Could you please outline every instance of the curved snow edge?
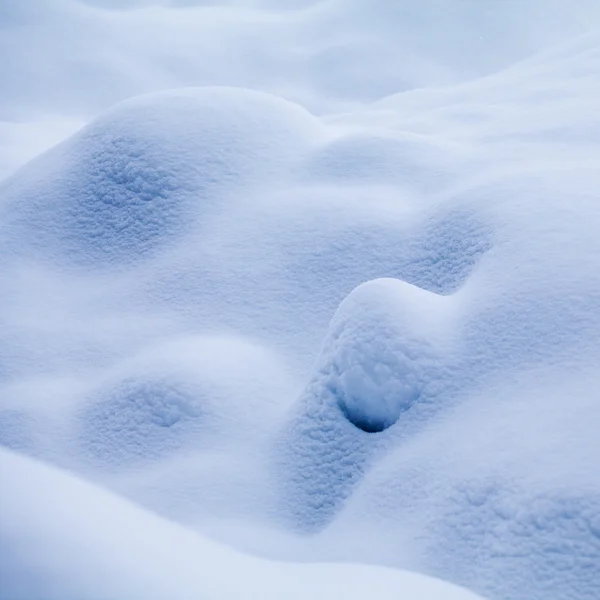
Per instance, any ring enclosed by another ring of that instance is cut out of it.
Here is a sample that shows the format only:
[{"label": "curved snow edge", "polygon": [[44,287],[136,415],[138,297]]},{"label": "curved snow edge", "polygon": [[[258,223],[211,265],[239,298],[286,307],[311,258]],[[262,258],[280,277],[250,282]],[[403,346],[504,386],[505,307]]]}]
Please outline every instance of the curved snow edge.
[{"label": "curved snow edge", "polygon": [[476,600],[477,596],[449,584],[420,575],[376,566],[334,564],[307,564],[277,563],[245,555],[210,541],[137,507],[129,502],[60,470],[6,450],[0,450],[0,476],[6,485],[0,499],[0,542],[5,551],[0,562],[0,572],[3,583],[0,598],[7,599],[47,598],[60,597],[66,600],[141,598],[149,599],[208,598],[287,599],[340,597],[361,599],[374,593],[379,599],[405,597],[417,600]]}]

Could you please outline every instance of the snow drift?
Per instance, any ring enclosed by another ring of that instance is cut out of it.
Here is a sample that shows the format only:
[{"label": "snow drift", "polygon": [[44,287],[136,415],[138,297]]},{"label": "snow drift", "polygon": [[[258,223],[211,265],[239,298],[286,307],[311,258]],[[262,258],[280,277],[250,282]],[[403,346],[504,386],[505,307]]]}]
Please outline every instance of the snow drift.
[{"label": "snow drift", "polygon": [[[9,487],[0,500],[0,539],[3,550],[0,572],[2,583],[0,597],[6,600],[44,598],[69,600],[143,598],[160,600],[199,597],[210,599],[241,598],[327,598],[337,594],[347,598],[361,598],[373,592],[380,598],[397,598],[404,595],[419,600],[476,600],[476,595],[449,584],[420,575],[374,566],[331,564],[308,564],[276,563],[241,554],[198,536],[89,484],[58,470],[3,450],[0,454],[0,468],[2,479]],[[41,494],[45,502],[38,502]]]},{"label": "snow drift", "polygon": [[[493,600],[596,600],[600,589],[600,510],[598,376],[600,325],[599,151],[600,39],[564,17],[573,38],[562,38],[555,27],[564,11],[549,12],[538,41],[524,33],[518,56],[484,56],[467,78],[457,54],[440,58],[456,38],[440,38],[425,52],[414,35],[410,46],[432,67],[424,82],[404,71],[402,83],[381,63],[365,86],[351,52],[372,60],[384,46],[370,48],[369,35],[352,42],[367,11],[361,3],[309,3],[206,11],[232,38],[255,17],[258,24],[239,46],[253,49],[242,66],[211,82],[244,86],[183,89],[144,95],[119,104],[0,183],[0,442],[22,455],[3,450],[2,462],[13,487],[1,495],[3,529],[18,552],[2,563],[16,591],[28,578],[15,575],[43,565],[39,591],[82,575],[74,591],[93,598],[98,585],[115,586],[112,595],[205,588],[193,566],[214,551],[196,532],[270,559],[360,562],[414,570],[462,585]],[[283,598],[299,579],[342,582],[356,572],[356,594],[380,577],[404,577],[381,568],[277,566],[215,546],[218,562],[256,571]],[[300,45],[281,54],[282,65],[315,64],[289,89],[269,66],[256,67],[258,38],[290,37]],[[205,9],[130,8],[118,18],[109,9],[60,2],[69,19],[126,24]],[[106,517],[111,539],[74,511],[68,547],[52,524],[51,506],[77,504],[79,497]],[[503,14],[496,36],[520,29],[519,10],[539,15],[542,5],[531,2]],[[99,581],[82,559],[84,546],[115,575]],[[384,6],[361,30],[376,31],[399,16]],[[497,16],[468,2],[453,5],[490,26]],[[151,533],[135,540],[119,524],[130,517]],[[138,507],[76,480],[77,475],[126,497]],[[140,570],[129,558],[139,550],[155,568]],[[121,565],[112,559],[117,543],[132,544]],[[299,51],[311,30],[315,38],[310,56]],[[12,9],[6,18],[27,21],[27,8]],[[235,584],[225,577],[213,580],[215,592]],[[340,36],[324,47],[334,23]],[[403,27],[420,20],[414,7]],[[182,549],[166,558],[165,547]]]}]

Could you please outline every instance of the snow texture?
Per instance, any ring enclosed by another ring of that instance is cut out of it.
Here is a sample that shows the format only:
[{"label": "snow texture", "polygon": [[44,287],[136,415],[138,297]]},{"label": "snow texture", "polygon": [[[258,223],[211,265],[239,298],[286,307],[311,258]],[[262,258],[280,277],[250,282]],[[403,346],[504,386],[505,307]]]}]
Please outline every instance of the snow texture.
[{"label": "snow texture", "polygon": [[7,600],[31,598],[61,598],[65,600],[97,600],[189,598],[200,597],[212,600],[244,597],[250,599],[306,598],[339,596],[357,600],[372,592],[382,599],[409,596],[417,600],[477,600],[477,596],[452,585],[424,576],[377,566],[330,564],[308,564],[278,563],[245,555],[201,537],[98,488],[56,469],[6,451],[0,450],[1,479],[10,486],[0,499],[0,539],[5,552],[0,567],[1,581],[0,598]]},{"label": "snow texture", "polygon": [[0,5],[0,76],[5,85],[0,104],[0,240],[0,429],[2,484],[0,499],[2,598],[186,598],[192,593],[218,598],[364,597],[469,598],[456,584],[492,600],[597,600],[600,596],[600,371],[600,119],[600,11],[596,1],[527,0],[487,3],[477,1],[255,0],[44,0]]}]

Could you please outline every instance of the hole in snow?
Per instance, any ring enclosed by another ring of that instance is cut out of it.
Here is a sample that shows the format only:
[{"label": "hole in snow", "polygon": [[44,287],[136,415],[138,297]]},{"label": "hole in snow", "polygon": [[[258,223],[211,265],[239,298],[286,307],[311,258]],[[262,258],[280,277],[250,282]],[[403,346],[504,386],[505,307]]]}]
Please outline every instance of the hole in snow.
[{"label": "hole in snow", "polygon": [[408,365],[399,362],[391,366],[385,361],[369,361],[364,354],[365,362],[351,365],[345,365],[345,369],[335,368],[336,375],[329,385],[329,391],[334,395],[337,405],[347,420],[361,430],[370,433],[382,432],[397,422],[401,414],[412,406],[420,397],[420,387]]},{"label": "hole in snow", "polygon": [[394,423],[388,423],[381,421],[370,419],[363,415],[354,415],[349,413],[343,404],[340,404],[340,408],[345,417],[355,426],[359,429],[367,433],[379,433],[390,427]]},{"label": "hole in snow", "polygon": [[[338,392],[337,396],[338,400],[337,404],[345,418],[357,428],[367,433],[379,433],[387,429],[397,422],[402,410],[388,410],[383,412],[368,410],[374,406],[368,401],[364,401],[363,399],[349,398],[345,394]],[[379,404],[380,400],[374,398],[372,403]]]}]

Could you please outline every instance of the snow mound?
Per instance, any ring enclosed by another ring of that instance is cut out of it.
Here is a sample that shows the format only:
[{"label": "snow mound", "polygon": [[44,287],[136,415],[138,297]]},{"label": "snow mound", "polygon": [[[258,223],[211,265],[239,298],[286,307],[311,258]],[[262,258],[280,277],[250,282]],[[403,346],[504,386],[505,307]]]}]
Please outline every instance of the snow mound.
[{"label": "snow mound", "polygon": [[148,255],[183,233],[192,230],[235,189],[270,178],[282,177],[291,160],[305,151],[318,131],[316,121],[298,105],[258,92],[225,88],[199,88],[153,94],[124,102],[107,112],[68,141],[43,156],[3,184],[0,195],[7,208],[6,220],[13,222],[13,239],[29,238],[39,254],[57,251],[61,259],[87,265],[135,260]]},{"label": "snow mound", "polygon": [[263,599],[292,599],[344,597],[357,599],[373,593],[380,599],[404,597],[426,600],[476,600],[477,596],[452,585],[420,575],[374,566],[329,564],[306,564],[278,563],[247,556],[198,536],[66,473],[5,450],[0,450],[0,475],[7,488],[0,497],[0,541],[4,551],[0,560],[1,598],[5,600],[59,597],[66,600],[141,598],[156,600],[198,597],[217,600],[232,598]]},{"label": "snow mound", "polygon": [[[492,10],[479,1],[448,2],[443,14],[432,3],[345,1],[231,4],[170,9],[140,0],[138,8],[115,13],[71,1],[44,3],[40,28],[73,9],[58,31],[78,33],[75,23],[95,23],[104,34],[121,26],[128,41],[140,32],[151,41],[158,71],[183,80],[176,52],[163,54],[162,33],[174,28],[192,63],[208,67],[197,80],[259,87],[329,114],[318,116],[274,95],[233,88],[182,89],[128,100],[0,185],[0,436],[2,444],[92,479],[161,515],[270,558],[376,563],[440,576],[497,600],[596,600],[599,595],[599,420],[600,242],[598,114],[600,37],[588,34],[516,63],[531,48],[544,47],[580,18],[572,8],[531,0]],[[44,507],[39,500],[61,487],[58,474],[9,455],[9,491],[4,509],[23,572],[50,543],[26,544],[57,523],[61,498]],[[143,592],[154,560],[121,523],[109,529],[108,581],[89,580],[120,592],[119,565],[131,565],[131,590]],[[170,574],[155,590],[194,589],[201,551],[181,541],[182,556],[163,557],[180,543],[166,534],[151,535],[146,545]],[[31,48],[31,6],[5,10],[12,34],[0,37],[0,45]],[[78,545],[39,586],[91,569]],[[80,503],[102,513],[105,493],[87,488]],[[116,42],[102,45],[125,69],[125,50]],[[256,567],[261,599],[270,574]],[[70,531],[80,541],[90,523],[81,520]],[[133,82],[124,89],[165,87],[166,77],[159,84]],[[106,516],[123,505],[112,497]],[[17,60],[0,68],[20,73]],[[82,96],[99,91],[78,83]],[[8,83],[3,101],[19,91]],[[61,93],[47,103],[68,104]],[[25,586],[30,576],[10,580]]]},{"label": "snow mound", "polygon": [[448,368],[446,357],[453,344],[450,323],[451,300],[395,279],[379,279],[361,285],[342,302],[332,321],[314,370],[313,378],[296,404],[281,434],[276,464],[287,490],[283,510],[298,528],[312,530],[321,528],[330,521],[369,467],[387,439],[368,435],[383,432],[389,428],[417,403],[429,403],[437,398],[438,382]]},{"label": "snow mound", "polygon": [[176,339],[169,339],[125,361],[108,373],[81,399],[75,414],[74,432],[64,432],[68,436],[76,436],[72,441],[78,455],[77,462],[84,461],[98,469],[116,471],[145,467],[184,451],[226,448],[232,438],[239,445],[260,437],[269,423],[281,409],[278,405],[281,396],[290,393],[284,370],[275,356],[256,344],[236,338],[221,336],[189,336]]},{"label": "snow mound", "polygon": [[485,386],[461,392],[462,404],[452,412],[450,418],[432,420],[406,440],[397,439],[392,449],[368,471],[331,528],[345,532],[351,523],[360,522],[386,546],[386,555],[404,556],[408,545],[411,554],[403,562],[409,566],[414,559],[425,571],[446,577],[494,598],[596,598],[598,585],[595,567],[600,559],[600,538],[598,528],[600,509],[600,491],[595,462],[598,444],[596,432],[599,422],[596,397],[590,390],[596,378],[593,367],[567,375],[568,368],[552,374],[543,368],[526,373],[514,372],[511,381],[491,381]]},{"label": "snow mound", "polygon": [[125,378],[111,389],[99,393],[97,398],[93,398],[80,417],[82,421],[80,444],[88,449],[85,453],[101,464],[112,463],[119,467],[125,464],[133,466],[140,462],[150,462],[164,454],[175,450],[192,435],[199,434],[198,420],[202,418],[201,397],[199,391],[188,385],[155,376],[150,379]]},{"label": "snow mound", "polygon": [[[421,398],[425,385],[442,369],[437,342],[444,337],[444,329],[447,325],[443,298],[398,280],[384,279],[365,284],[356,289],[340,306],[333,319],[318,362],[318,376],[324,389],[336,399],[337,406],[354,425],[366,432],[380,432],[394,424],[402,414]],[[436,339],[428,339],[432,334]]]}]

